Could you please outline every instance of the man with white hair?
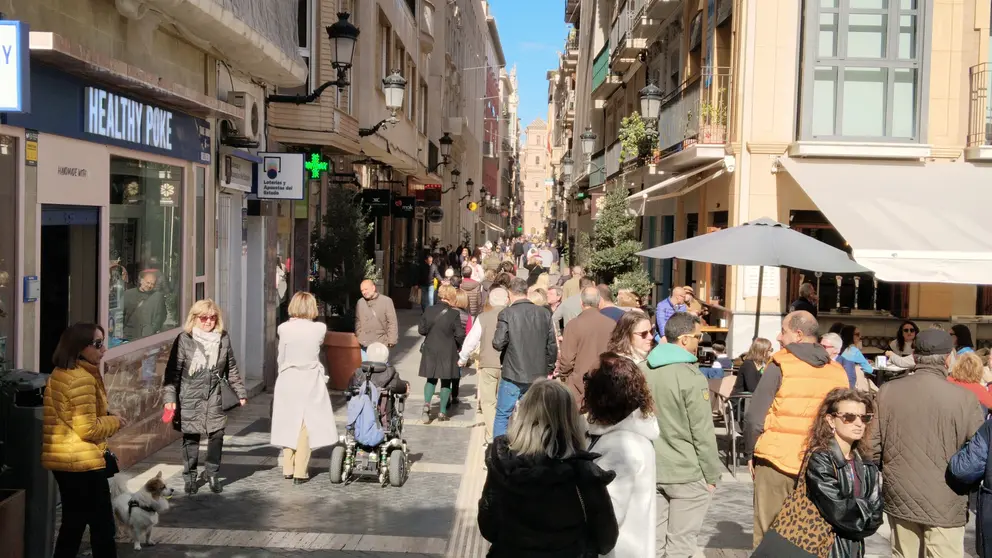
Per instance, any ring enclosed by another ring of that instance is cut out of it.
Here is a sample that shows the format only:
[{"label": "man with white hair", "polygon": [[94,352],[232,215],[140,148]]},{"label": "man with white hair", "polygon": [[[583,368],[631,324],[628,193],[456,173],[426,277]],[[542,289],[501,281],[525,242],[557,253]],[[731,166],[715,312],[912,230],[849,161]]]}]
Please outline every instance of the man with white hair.
[{"label": "man with white hair", "polygon": [[573,393],[581,409],[584,399],[584,374],[597,366],[601,354],[605,352],[616,322],[599,311],[601,296],[599,289],[594,285],[583,289],[580,294],[582,312],[568,323],[565,328],[561,345],[561,365],[559,373]]},{"label": "man with white hair", "polygon": [[815,288],[812,283],[806,282],[801,285],[799,289],[799,298],[792,303],[790,307],[790,312],[799,311],[805,311],[817,318],[818,310],[818,297]]},{"label": "man with white hair", "polygon": [[485,444],[492,442],[497,396],[501,373],[500,352],[495,350],[492,343],[496,328],[499,314],[509,303],[509,293],[505,288],[495,287],[489,293],[486,308],[474,322],[459,354],[459,366],[465,366],[471,355],[478,349],[477,366],[479,377],[478,392],[481,410],[484,418]]}]

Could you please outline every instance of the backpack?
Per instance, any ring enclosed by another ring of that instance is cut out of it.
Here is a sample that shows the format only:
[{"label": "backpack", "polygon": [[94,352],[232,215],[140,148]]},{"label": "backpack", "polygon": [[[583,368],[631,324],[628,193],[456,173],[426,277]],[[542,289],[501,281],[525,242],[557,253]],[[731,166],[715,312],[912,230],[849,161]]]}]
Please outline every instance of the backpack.
[{"label": "backpack", "polygon": [[351,398],[347,406],[347,426],[353,430],[356,441],[360,444],[366,446],[376,446],[384,440],[385,434],[380,425],[376,403],[379,399],[379,389],[374,383],[363,380],[360,386],[358,395]]}]

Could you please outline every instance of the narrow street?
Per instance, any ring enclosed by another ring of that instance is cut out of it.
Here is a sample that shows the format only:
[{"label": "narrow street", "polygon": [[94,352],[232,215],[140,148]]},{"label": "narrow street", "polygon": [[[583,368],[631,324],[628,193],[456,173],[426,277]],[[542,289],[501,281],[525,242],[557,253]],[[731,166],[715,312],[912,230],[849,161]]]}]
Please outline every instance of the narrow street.
[{"label": "narrow street", "polygon": [[[134,553],[129,543],[120,543],[121,556],[149,558],[185,556],[203,558],[283,556],[361,557],[422,556],[473,558],[485,556],[487,545],[476,528],[477,500],[484,482],[481,417],[475,410],[475,376],[467,376],[462,383],[463,402],[449,423],[420,424],[423,381],[417,374],[420,354],[417,327],[420,310],[399,311],[401,339],[394,351],[395,362],[402,377],[411,383],[411,396],[406,407],[405,435],[411,449],[412,464],[409,481],[401,488],[382,488],[376,483],[359,481],[347,486],[330,484],[327,474],[329,447],[316,451],[311,462],[311,481],[298,487],[282,478],[278,449],[268,445],[270,394],[263,394],[230,414],[221,475],[225,480],[224,493],[215,496],[204,487],[193,498],[182,495],[181,450],[177,441],[128,471],[136,484],[160,471],[177,493],[155,532],[156,546]],[[752,487],[745,468],[738,468],[738,480],[726,471],[699,537],[700,556],[737,558],[749,555],[752,519]],[[889,556],[887,526],[869,540],[869,556]],[[334,394],[333,399],[339,429],[343,431],[345,416],[344,395]],[[965,549],[974,549],[974,525],[969,525]]]}]

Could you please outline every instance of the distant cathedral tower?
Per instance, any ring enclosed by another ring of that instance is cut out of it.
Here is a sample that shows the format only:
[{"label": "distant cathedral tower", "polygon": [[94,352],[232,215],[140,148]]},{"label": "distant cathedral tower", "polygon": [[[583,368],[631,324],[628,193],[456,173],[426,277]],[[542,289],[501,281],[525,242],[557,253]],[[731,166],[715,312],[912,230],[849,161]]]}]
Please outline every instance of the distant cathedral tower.
[{"label": "distant cathedral tower", "polygon": [[548,138],[548,125],[538,117],[525,128],[526,142],[521,151],[521,181],[523,188],[523,234],[539,235],[543,237],[546,230],[546,218],[550,209],[548,202],[551,196],[551,182],[544,181],[552,179]]}]

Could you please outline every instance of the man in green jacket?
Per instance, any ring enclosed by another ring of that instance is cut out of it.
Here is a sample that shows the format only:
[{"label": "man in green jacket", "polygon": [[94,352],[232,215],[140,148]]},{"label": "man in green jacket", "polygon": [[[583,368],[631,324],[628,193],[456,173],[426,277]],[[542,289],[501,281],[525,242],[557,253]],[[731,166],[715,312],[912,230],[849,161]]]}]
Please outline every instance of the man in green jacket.
[{"label": "man in green jacket", "polygon": [[723,469],[718,456],[707,380],[698,369],[696,353],[702,335],[700,318],[692,314],[679,311],[668,320],[663,333],[668,342],[655,347],[641,366],[652,392],[656,414],[661,434],[655,441],[657,491],[663,497],[658,506],[658,534],[660,556],[689,557],[696,553],[696,536],[704,521],[712,495]]}]

